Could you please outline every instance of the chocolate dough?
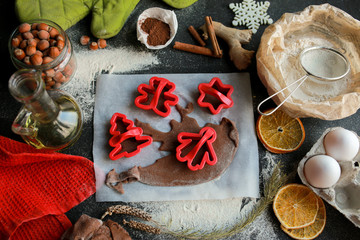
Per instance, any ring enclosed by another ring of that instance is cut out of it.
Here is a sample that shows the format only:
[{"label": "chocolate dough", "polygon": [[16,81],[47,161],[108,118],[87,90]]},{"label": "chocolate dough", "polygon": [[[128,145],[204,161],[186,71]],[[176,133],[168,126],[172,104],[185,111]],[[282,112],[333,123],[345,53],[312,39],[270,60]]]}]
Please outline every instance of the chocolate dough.
[{"label": "chocolate dough", "polygon": [[116,222],[115,222],[111,220],[107,220],[105,223],[105,224],[110,230],[112,237],[113,240],[131,240],[131,238],[126,230]]},{"label": "chocolate dough", "polygon": [[181,123],[174,120],[170,120],[171,131],[167,132],[162,132],[154,129],[148,124],[140,121],[136,119],[135,125],[144,129],[144,134],[152,136],[153,140],[161,142],[160,151],[168,151],[172,152],[171,154],[159,159],[153,164],[146,167],[136,166],[129,170],[118,174],[113,169],[108,173],[106,183],[110,187],[123,194],[122,184],[137,181],[146,184],[157,186],[180,186],[201,184],[212,180],[220,176],[228,167],[232,161],[237,150],[239,142],[239,137],[237,129],[234,123],[230,120],[226,118],[222,119],[219,125],[208,123],[204,125],[214,128],[217,134],[216,140],[213,144],[215,152],[218,158],[218,162],[213,166],[205,165],[203,169],[196,171],[189,170],[186,163],[179,162],[175,157],[176,148],[179,144],[177,140],[177,135],[181,132],[186,132],[199,133],[201,128],[195,119],[187,116],[187,115],[193,111],[193,105],[190,103],[185,109],[178,105],[175,106],[181,117]]},{"label": "chocolate dough", "polygon": [[109,220],[105,222],[99,219],[90,217],[84,213],[73,226],[67,230],[65,232],[61,238],[61,240],[74,240],[78,239],[101,240],[131,240],[131,238],[126,230],[117,223],[113,221]]}]

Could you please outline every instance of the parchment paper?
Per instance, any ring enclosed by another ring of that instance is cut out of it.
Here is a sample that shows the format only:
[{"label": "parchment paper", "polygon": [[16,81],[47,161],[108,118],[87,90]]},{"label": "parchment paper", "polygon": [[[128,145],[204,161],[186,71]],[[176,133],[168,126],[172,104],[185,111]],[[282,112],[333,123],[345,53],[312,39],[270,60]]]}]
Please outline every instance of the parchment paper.
[{"label": "parchment paper", "polygon": [[[334,48],[343,54],[348,59],[351,66],[351,70],[349,76],[339,81],[327,82],[320,83],[307,79],[304,83],[282,106],[283,110],[293,117],[310,117],[319,118],[325,120],[334,120],[347,117],[355,113],[360,108],[360,90],[359,86],[360,80],[360,22],[342,10],[328,4],[312,5],[297,13],[285,13],[278,21],[266,28],[262,36],[260,45],[256,55],[257,61],[257,71],[260,79],[267,89],[270,96],[294,82],[306,74],[299,63],[299,56],[302,50],[309,47],[318,46]],[[294,90],[297,85],[295,84],[272,99],[278,105]],[[321,68],[322,67],[319,63],[315,68]]]},{"label": "parchment paper", "polygon": [[[251,87],[248,73],[229,73],[227,74],[171,74],[119,75],[100,75],[96,83],[96,94],[94,114],[94,133],[93,154],[97,184],[96,201],[122,201],[126,202],[151,201],[218,199],[223,199],[235,197],[251,197],[255,198],[259,196],[259,170],[258,149],[254,123]],[[194,103],[194,112],[189,115],[197,120],[201,127],[209,122],[219,124],[222,117],[226,117],[235,122],[239,132],[240,145],[233,161],[230,166],[222,176],[210,182],[193,186],[179,187],[165,187],[151,186],[136,182],[124,185],[125,193],[122,195],[104,185],[105,176],[113,167],[118,173],[127,170],[135,165],[145,166],[150,165],[157,159],[170,153],[158,151],[159,143],[155,142],[145,148],[137,155],[131,158],[122,158],[115,161],[110,160],[108,156],[111,149],[108,143],[109,137],[110,119],[115,112],[123,113],[133,121],[137,118],[142,121],[150,123],[154,128],[166,132],[170,130],[169,120],[174,119],[180,122],[180,117],[174,106],[168,118],[162,118],[151,111],[147,111],[137,108],[134,103],[134,99],[138,96],[137,86],[142,83],[149,84],[149,79],[154,76],[163,77],[175,83],[176,87],[175,93],[179,98],[179,104],[184,107],[189,102]],[[213,115],[205,108],[200,108],[196,102],[199,95],[197,87],[201,82],[209,82],[214,77],[219,77],[224,84],[230,84],[235,88],[232,97],[235,105],[229,109],[224,109],[217,115]]]}]

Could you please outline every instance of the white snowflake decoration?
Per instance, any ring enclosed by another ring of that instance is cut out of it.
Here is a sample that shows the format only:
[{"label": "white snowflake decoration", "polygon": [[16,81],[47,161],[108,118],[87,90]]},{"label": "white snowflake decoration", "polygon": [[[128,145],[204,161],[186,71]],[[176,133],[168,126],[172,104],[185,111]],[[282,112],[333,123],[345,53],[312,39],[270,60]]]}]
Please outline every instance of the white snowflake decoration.
[{"label": "white snowflake decoration", "polygon": [[253,31],[253,33],[256,33],[258,28],[259,28],[260,24],[271,24],[274,22],[267,13],[267,11],[270,5],[270,1],[260,2],[256,2],[253,0],[245,0],[241,3],[232,3],[228,6],[232,9],[235,14],[234,20],[232,22],[233,26],[244,25]]}]

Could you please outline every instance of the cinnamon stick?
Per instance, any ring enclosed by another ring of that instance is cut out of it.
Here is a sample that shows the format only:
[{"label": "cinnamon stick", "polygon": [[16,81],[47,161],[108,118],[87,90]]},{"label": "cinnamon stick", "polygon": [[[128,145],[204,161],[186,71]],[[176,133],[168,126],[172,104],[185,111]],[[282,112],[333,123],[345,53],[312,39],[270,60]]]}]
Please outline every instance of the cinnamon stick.
[{"label": "cinnamon stick", "polygon": [[215,32],[212,22],[212,18],[210,16],[206,16],[205,19],[207,31],[212,44],[213,50],[214,51],[214,55],[219,56],[221,55],[221,50],[218,43]]},{"label": "cinnamon stick", "polygon": [[191,25],[188,28],[188,29],[191,34],[200,45],[204,47],[206,44],[202,39],[201,37],[195,28]]},{"label": "cinnamon stick", "polygon": [[214,57],[220,58],[222,55],[223,54],[217,55],[215,55],[212,50],[208,48],[195,45],[179,42],[176,41],[173,47],[175,49],[176,49],[193,53],[198,54]]}]

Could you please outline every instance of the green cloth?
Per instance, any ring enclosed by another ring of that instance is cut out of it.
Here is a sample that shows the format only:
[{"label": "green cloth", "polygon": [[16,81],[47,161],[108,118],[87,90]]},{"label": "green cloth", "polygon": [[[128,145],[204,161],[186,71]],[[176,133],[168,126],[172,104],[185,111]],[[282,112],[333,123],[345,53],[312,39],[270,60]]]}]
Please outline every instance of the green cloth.
[{"label": "green cloth", "polygon": [[[94,36],[98,38],[109,38],[115,36],[121,29],[125,23],[128,17],[134,9],[140,0],[50,0],[15,0],[15,10],[20,22],[24,22],[35,19],[47,19],[57,23],[59,25],[65,30],[79,21],[92,12],[91,31]],[[173,7],[179,9],[187,7],[198,0],[163,0],[164,2]]]},{"label": "green cloth", "polygon": [[185,8],[191,5],[197,1],[198,0],[164,0],[162,1],[175,8],[176,8],[180,9]]}]

